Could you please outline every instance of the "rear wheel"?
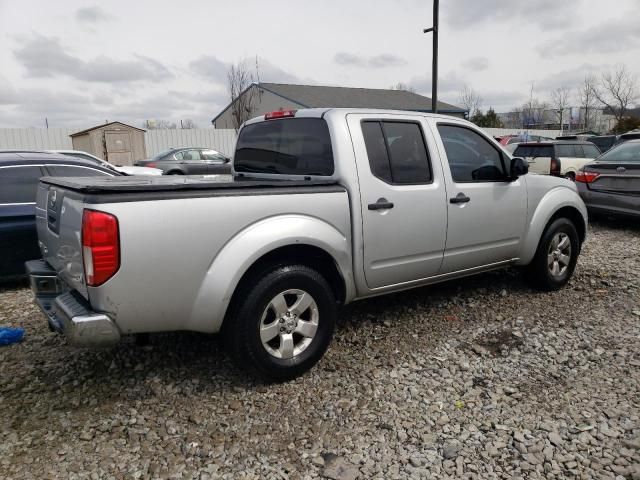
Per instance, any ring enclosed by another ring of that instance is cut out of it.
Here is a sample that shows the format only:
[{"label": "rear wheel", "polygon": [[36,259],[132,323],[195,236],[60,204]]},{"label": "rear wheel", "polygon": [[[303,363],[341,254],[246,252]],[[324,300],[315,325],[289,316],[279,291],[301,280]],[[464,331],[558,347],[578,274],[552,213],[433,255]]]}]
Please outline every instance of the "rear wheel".
[{"label": "rear wheel", "polygon": [[239,293],[235,307],[223,331],[225,344],[235,362],[240,366],[251,370],[268,379],[280,381],[292,379],[302,374],[318,362],[327,349],[333,336],[336,314],[336,304],[334,295],[326,280],[317,271],[302,265],[277,267],[247,282]]},{"label": "rear wheel", "polygon": [[575,269],[581,246],[576,229],[572,222],[566,218],[559,218],[552,222],[544,231],[534,258],[528,267],[527,276],[534,286],[547,291],[558,290],[568,283]]},{"label": "rear wheel", "polygon": [[575,181],[575,173],[573,172],[567,172],[564,177],[564,178],[568,180],[576,182]]},{"label": "rear wheel", "polygon": [[176,170],[172,170],[174,171],[170,171],[165,175],[183,175],[183,172]]}]

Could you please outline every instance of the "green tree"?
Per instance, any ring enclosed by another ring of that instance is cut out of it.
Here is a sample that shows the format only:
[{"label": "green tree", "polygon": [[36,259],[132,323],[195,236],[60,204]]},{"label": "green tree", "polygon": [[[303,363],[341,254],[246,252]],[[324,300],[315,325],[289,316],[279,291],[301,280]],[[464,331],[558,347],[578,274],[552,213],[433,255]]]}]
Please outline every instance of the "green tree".
[{"label": "green tree", "polygon": [[470,118],[470,121],[478,126],[488,128],[505,128],[502,122],[497,115],[493,108],[489,108],[489,109],[485,115],[481,110],[477,110],[475,114]]},{"label": "green tree", "polygon": [[617,123],[613,129],[613,133],[620,134],[625,133],[631,130],[638,129],[640,128],[640,119],[632,117],[622,117]]}]

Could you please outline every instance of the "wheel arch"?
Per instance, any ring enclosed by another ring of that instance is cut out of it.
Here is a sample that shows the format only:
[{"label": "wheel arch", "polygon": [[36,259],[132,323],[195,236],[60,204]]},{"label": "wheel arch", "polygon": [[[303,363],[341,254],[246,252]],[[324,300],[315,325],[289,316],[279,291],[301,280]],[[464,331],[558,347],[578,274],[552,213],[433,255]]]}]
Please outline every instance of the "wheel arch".
[{"label": "wheel arch", "polygon": [[575,226],[578,233],[581,245],[585,240],[587,233],[587,211],[584,204],[577,194],[577,193],[568,188],[556,188],[547,193],[539,203],[529,223],[518,264],[523,265],[529,264],[534,257],[540,241],[544,232],[550,223],[559,218],[568,218]]},{"label": "wheel arch", "polygon": [[348,302],[355,297],[355,288],[353,279],[350,237],[346,237],[333,226],[318,218],[298,215],[285,215],[266,219],[249,226],[229,240],[213,260],[199,290],[189,320],[190,328],[194,330],[216,332],[220,330],[224,321],[228,316],[229,308],[237,299],[243,285],[252,277],[277,265],[292,264],[301,264],[315,269],[326,278],[339,302],[344,303]]}]

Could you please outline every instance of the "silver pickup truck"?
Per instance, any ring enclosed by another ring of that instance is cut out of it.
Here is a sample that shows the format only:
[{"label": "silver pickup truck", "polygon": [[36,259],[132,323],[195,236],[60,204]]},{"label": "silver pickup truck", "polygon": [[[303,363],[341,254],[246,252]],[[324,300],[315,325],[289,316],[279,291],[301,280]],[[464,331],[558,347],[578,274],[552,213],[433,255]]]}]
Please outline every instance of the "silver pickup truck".
[{"label": "silver pickup truck", "polygon": [[246,122],[239,133],[231,177],[215,178],[192,177],[42,178],[37,195],[37,229],[44,260],[28,263],[32,289],[53,330],[63,333],[73,345],[88,346],[110,344],[129,334],[184,330],[221,334],[230,354],[240,364],[268,378],[282,380],[295,377],[316,364],[331,342],[338,306],[360,299],[448,280],[511,265],[525,266],[526,275],[541,289],[558,289],[570,281],[587,229],[587,213],[573,183],[563,179],[529,174],[522,158],[511,159],[494,140],[467,121],[451,117],[413,112],[354,109],[310,109],[270,113]]}]

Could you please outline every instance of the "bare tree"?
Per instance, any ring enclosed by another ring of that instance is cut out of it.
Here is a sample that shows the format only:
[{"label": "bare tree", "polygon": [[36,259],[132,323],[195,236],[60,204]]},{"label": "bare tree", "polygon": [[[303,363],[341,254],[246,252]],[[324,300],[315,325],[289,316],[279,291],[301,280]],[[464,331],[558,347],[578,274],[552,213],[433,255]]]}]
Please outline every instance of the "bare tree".
[{"label": "bare tree", "polygon": [[614,116],[618,125],[625,116],[627,110],[631,104],[635,102],[638,97],[638,78],[628,71],[625,65],[618,65],[613,73],[609,72],[603,73],[601,79],[599,87],[593,92],[598,101],[610,110]]},{"label": "bare tree", "polygon": [[[245,61],[241,61],[236,64],[232,64],[227,72],[228,86],[229,92],[231,99],[231,109],[233,126],[237,130],[246,121],[252,116],[255,106],[255,101],[258,95],[257,88],[253,88],[253,85],[256,81],[257,75],[250,71]],[[257,68],[257,58],[256,60],[256,70]]]},{"label": "bare tree", "polygon": [[580,105],[584,112],[584,126],[585,130],[589,130],[591,127],[591,119],[590,114],[595,108],[597,104],[596,92],[597,88],[597,81],[594,75],[590,74],[585,77],[582,86],[580,87],[579,94]]},{"label": "bare tree", "polygon": [[569,103],[570,89],[564,86],[563,86],[553,91],[551,95],[551,102],[552,106],[555,110],[559,120],[560,130],[563,131],[563,125],[564,111],[569,107]]},{"label": "bare tree", "polygon": [[398,82],[398,83],[389,87],[390,90],[398,90],[407,91],[412,93],[416,93],[416,90],[412,87],[407,84],[400,82]]},{"label": "bare tree", "polygon": [[459,92],[459,98],[458,102],[468,113],[470,118],[472,117],[479,111],[481,103],[481,98],[478,93],[467,85],[465,85],[463,89]]},{"label": "bare tree", "polygon": [[192,119],[183,119],[185,120],[180,120],[180,128],[183,129],[196,129],[197,127],[195,123]]}]

